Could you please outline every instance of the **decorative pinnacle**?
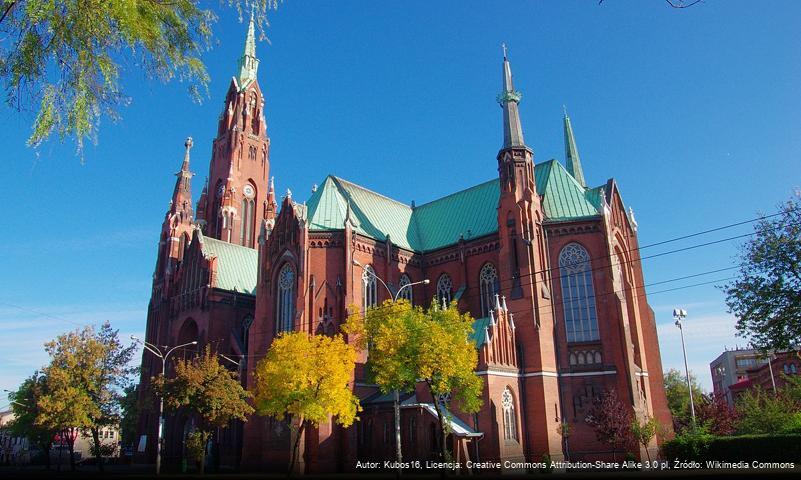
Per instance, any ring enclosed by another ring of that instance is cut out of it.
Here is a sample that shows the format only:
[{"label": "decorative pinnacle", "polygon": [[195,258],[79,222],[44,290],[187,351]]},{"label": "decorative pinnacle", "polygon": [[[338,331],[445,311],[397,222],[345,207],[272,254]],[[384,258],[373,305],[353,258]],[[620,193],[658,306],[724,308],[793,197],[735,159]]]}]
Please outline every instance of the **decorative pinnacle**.
[{"label": "decorative pinnacle", "polygon": [[189,167],[190,157],[190,151],[193,145],[193,141],[191,136],[186,139],[184,146],[185,146],[185,155],[182,166],[182,171],[188,171]]},{"label": "decorative pinnacle", "polygon": [[507,59],[507,46],[504,41],[501,45],[502,47],[504,59]]}]

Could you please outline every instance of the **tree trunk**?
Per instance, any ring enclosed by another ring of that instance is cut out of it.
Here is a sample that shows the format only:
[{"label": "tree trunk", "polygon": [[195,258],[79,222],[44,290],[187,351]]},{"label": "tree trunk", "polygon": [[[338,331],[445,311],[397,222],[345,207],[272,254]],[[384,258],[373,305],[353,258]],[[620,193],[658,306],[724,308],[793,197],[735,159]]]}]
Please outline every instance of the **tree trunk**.
[{"label": "tree trunk", "polygon": [[100,442],[100,433],[99,428],[96,427],[91,429],[91,433],[93,438],[93,444],[92,448],[98,467],[99,471],[103,472],[102,457],[102,450]]},{"label": "tree trunk", "polygon": [[289,466],[288,475],[289,477],[293,476],[294,472],[295,465],[297,460],[300,441],[304,431],[305,427],[305,421],[301,416],[300,423],[293,446],[291,458]]},{"label": "tree trunk", "polygon": [[43,443],[41,446],[43,452],[46,470],[50,471],[51,467],[51,463],[50,454],[51,444],[52,443],[48,442],[47,443]]},{"label": "tree trunk", "polygon": [[71,471],[75,471],[76,469],[74,454],[74,448],[75,436],[74,438],[70,432],[68,439],[68,443],[69,459]]},{"label": "tree trunk", "polygon": [[201,431],[202,446],[203,444],[200,454],[198,469],[200,475],[205,475],[205,468],[206,450],[209,438],[210,438],[211,434],[204,431],[202,433]]},{"label": "tree trunk", "polygon": [[[437,413],[438,419],[440,438],[441,459],[444,463],[450,458],[447,447],[447,441],[445,431],[445,426],[442,409],[441,408],[437,397],[432,390],[429,383],[429,391],[434,401],[434,405]],[[442,478],[446,476],[448,469],[444,468],[441,473]]]}]

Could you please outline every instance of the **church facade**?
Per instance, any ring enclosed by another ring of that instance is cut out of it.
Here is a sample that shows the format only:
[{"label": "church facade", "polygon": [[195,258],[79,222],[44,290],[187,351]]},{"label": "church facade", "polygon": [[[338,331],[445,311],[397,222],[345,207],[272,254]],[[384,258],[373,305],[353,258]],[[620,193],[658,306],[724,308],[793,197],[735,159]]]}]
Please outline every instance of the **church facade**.
[{"label": "church facade", "polygon": [[[483,409],[468,416],[453,405],[449,441],[456,460],[538,462],[544,457],[578,459],[612,458],[611,447],[599,441],[585,419],[595,397],[611,389],[636,418],[652,417],[670,426],[654,315],[646,299],[637,238],[637,224],[613,179],[593,187],[586,183],[570,119],[564,114],[565,160],[535,161],[534,149],[525,140],[509,60],[504,52],[501,95],[503,136],[487,181],[422,205],[407,205],[335,176],[326,176],[305,201],[297,201],[288,190],[279,203],[269,173],[270,161],[264,96],[257,79],[254,26],[251,22],[237,74],[230,82],[212,151],[208,177],[196,205],[191,197],[190,138],[169,209],[163,223],[147,323],[147,341],[160,345],[178,345],[195,340],[212,346],[240,373],[244,386],[251,387],[253,368],[280,332],[293,331],[330,335],[340,333],[350,304],[372,307],[396,295],[426,307],[434,298],[476,318],[472,338],[480,355],[476,373],[484,380]],[[331,422],[306,431],[301,441],[301,470],[309,472],[353,471],[357,460],[395,460],[393,398],[382,394],[365,377],[366,354],[361,353],[351,384],[364,409],[355,425],[344,429]],[[245,470],[279,471],[287,466],[293,433],[283,421],[253,416],[247,423],[233,425],[216,435],[212,457],[217,463]],[[437,456],[435,400],[450,408],[448,398],[431,399],[422,387],[401,395],[401,436],[405,460],[430,460]],[[165,423],[164,459],[169,464],[183,456],[183,437],[192,427],[192,419],[172,414]],[[153,461],[158,417],[152,411],[140,418],[141,460]],[[156,358],[143,354],[142,385],[161,370]]]}]

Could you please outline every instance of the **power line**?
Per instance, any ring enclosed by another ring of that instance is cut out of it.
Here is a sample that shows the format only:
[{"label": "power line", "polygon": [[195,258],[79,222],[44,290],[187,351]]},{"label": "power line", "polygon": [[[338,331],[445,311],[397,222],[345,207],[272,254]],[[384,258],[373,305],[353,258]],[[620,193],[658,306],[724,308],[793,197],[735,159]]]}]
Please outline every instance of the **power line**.
[{"label": "power line", "polygon": [[57,316],[18,305],[5,302],[0,302],[0,305],[7,306],[38,315],[44,316],[56,320],[61,321],[75,325],[79,327],[84,327],[86,324],[81,324],[67,319],[62,317]]},{"label": "power line", "polygon": [[[608,269],[618,265],[633,264],[644,260],[682,252],[697,248],[699,248],[753,235],[760,232],[754,232],[750,233],[734,236],[666,251],[630,260],[624,260],[617,262],[613,262],[608,265],[597,265],[581,272],[591,272]],[[510,278],[498,279],[499,288],[502,283],[509,282],[527,277],[531,277],[539,273],[548,273],[561,267],[551,267],[546,269],[540,270]],[[569,277],[573,273],[564,273],[554,277],[549,275],[550,283]],[[465,288],[465,291],[474,290],[481,287],[474,285]],[[601,259],[606,260],[612,256],[597,257],[595,260]],[[521,283],[520,286],[530,285],[537,282],[529,282],[527,283]],[[468,298],[476,295],[476,293],[471,293],[470,295],[461,295]],[[589,264],[593,259],[577,263],[580,264],[584,263]],[[732,269],[745,264],[726,268]]]}]

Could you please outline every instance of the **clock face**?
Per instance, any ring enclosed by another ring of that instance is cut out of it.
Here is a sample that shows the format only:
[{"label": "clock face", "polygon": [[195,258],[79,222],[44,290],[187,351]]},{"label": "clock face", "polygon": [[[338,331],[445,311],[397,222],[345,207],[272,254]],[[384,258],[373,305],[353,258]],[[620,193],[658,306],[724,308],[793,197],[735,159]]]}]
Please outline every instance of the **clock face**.
[{"label": "clock face", "polygon": [[250,184],[244,186],[243,192],[246,197],[253,197],[255,193],[253,188]]}]

